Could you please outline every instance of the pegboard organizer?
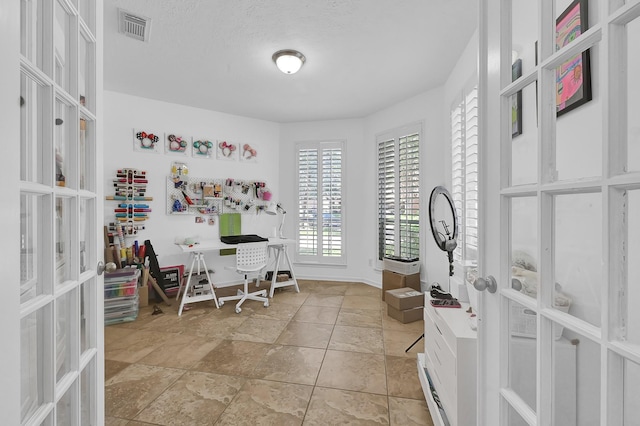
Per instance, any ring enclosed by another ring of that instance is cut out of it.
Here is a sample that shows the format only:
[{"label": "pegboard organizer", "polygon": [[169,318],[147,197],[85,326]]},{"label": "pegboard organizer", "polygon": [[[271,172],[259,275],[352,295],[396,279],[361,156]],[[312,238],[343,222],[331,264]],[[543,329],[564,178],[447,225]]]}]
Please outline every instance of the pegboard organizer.
[{"label": "pegboard organizer", "polygon": [[248,181],[241,181],[230,178],[224,179],[216,179],[181,176],[178,180],[175,175],[169,175],[167,181],[167,215],[217,215],[223,213],[255,214],[260,210],[267,207],[271,199],[271,193],[264,182]]}]

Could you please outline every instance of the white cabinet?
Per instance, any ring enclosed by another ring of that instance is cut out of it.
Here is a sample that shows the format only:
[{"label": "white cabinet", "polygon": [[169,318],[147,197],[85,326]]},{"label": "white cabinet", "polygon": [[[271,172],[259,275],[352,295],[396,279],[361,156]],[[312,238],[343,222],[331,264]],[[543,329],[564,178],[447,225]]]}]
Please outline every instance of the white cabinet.
[{"label": "white cabinet", "polygon": [[424,353],[418,355],[418,371],[423,390],[435,425],[471,426],[476,424],[476,349],[477,333],[471,327],[469,322],[468,305],[463,303],[461,308],[433,308],[430,303],[431,297],[426,292],[424,309],[425,347]]}]

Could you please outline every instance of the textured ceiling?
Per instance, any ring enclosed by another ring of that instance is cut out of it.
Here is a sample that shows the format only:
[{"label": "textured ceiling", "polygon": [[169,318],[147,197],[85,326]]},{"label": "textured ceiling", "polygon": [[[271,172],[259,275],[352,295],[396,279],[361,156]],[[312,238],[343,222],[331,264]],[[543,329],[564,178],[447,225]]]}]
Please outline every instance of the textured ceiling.
[{"label": "textured ceiling", "polygon": [[[363,117],[427,90],[442,85],[476,28],[478,0],[135,0],[104,0],[104,89],[190,106],[277,122],[292,122]],[[150,41],[141,42],[118,33],[118,8],[151,18]],[[270,56],[280,49],[298,49],[308,58],[302,69],[295,75],[285,75],[276,68]]]}]

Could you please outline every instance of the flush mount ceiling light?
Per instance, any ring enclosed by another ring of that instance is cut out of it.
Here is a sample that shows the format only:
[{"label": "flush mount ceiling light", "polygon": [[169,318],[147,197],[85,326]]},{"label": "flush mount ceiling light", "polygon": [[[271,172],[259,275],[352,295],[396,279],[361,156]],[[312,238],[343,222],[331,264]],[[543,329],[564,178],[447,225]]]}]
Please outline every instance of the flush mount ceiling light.
[{"label": "flush mount ceiling light", "polygon": [[288,74],[293,74],[297,72],[302,66],[306,60],[305,56],[301,52],[294,50],[288,49],[280,50],[273,54],[272,58],[276,65],[283,73]]}]

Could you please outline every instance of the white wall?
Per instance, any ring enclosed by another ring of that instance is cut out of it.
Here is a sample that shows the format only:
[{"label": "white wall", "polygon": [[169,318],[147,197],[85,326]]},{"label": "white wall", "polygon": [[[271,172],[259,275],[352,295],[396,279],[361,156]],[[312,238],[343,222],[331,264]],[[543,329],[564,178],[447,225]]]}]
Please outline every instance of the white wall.
[{"label": "white wall", "polygon": [[[187,264],[189,258],[173,243],[176,237],[189,237],[199,235],[202,239],[219,237],[217,218],[214,227],[206,223],[196,224],[194,215],[167,215],[166,184],[172,161],[185,161],[189,167],[189,175],[193,177],[265,181],[277,200],[281,196],[279,178],[279,148],[280,130],[279,125],[275,123],[146,99],[114,92],[105,91],[104,100],[104,155],[105,195],[113,195],[112,181],[118,168],[132,168],[146,170],[149,181],[146,193],[154,199],[148,203],[152,209],[149,220],[145,222],[146,229],[138,235],[139,244],[149,238],[157,254],[161,266]],[[258,163],[196,158],[165,154],[162,148],[160,154],[133,151],[133,128],[153,132],[162,138],[164,132],[176,133],[213,140],[222,139],[242,144],[249,143],[258,151]],[[223,269],[225,265],[233,265],[234,256],[222,257],[212,253],[207,255],[208,268],[214,267],[216,273],[213,278],[217,286],[239,282],[238,276],[235,272]],[[278,216],[242,214],[242,233],[256,233],[268,235],[278,223]],[[116,201],[105,201],[105,222],[113,220]]]},{"label": "white wall", "polygon": [[[442,179],[442,122],[442,89],[436,89],[418,95],[362,119],[283,124],[280,150],[281,160],[280,182],[282,192],[287,199],[280,200],[288,206],[295,206],[296,170],[295,143],[305,141],[346,140],[346,209],[347,267],[329,267],[310,265],[296,265],[296,271],[299,276],[318,279],[332,279],[344,281],[360,281],[381,287],[381,272],[377,260],[377,155],[376,134],[412,123],[421,122],[423,129],[422,143],[423,188],[430,188]],[[422,281],[426,283],[431,265],[430,249],[421,247],[422,269]],[[422,200],[423,209],[421,223],[426,224],[428,219],[425,208],[429,193],[426,189],[426,199]],[[287,235],[294,235],[293,221],[289,221],[289,226],[285,226]],[[430,229],[423,226],[423,234]]]}]

